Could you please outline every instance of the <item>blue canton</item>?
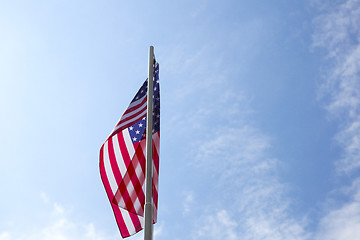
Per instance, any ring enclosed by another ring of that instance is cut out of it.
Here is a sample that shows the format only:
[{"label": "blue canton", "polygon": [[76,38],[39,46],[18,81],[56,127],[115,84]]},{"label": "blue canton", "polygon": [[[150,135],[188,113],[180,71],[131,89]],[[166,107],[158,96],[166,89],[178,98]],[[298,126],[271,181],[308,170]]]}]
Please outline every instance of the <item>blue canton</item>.
[{"label": "blue canton", "polygon": [[[159,66],[157,63],[154,70],[153,95],[153,130],[152,132],[153,134],[159,131],[160,131],[160,99],[159,76]],[[146,135],[146,117],[145,117],[139,121],[128,128],[133,143],[141,141],[143,139],[145,139]],[[147,78],[146,80],[132,101],[132,102],[137,100],[147,94]]]},{"label": "blue canton", "polygon": [[146,126],[146,117],[145,117],[139,121],[128,128],[129,130],[130,136],[132,140],[133,143],[141,141],[141,140],[146,137],[144,135],[147,133],[145,132]]},{"label": "blue canton", "polygon": [[131,102],[133,102],[141,98],[147,94],[147,78],[146,80],[141,87]]}]

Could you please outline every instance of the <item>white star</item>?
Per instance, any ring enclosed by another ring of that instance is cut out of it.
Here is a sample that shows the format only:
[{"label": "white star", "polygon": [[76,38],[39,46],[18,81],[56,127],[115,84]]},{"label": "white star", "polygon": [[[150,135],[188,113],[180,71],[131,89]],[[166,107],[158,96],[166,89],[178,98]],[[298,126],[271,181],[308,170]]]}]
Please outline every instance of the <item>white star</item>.
[{"label": "white star", "polygon": [[129,126],[131,127],[128,129],[133,130],[133,126]]},{"label": "white star", "polygon": [[142,127],[144,125],[141,123],[139,123],[139,127]]},{"label": "white star", "polygon": [[141,132],[138,130],[137,129],[136,134],[139,134]]},{"label": "white star", "polygon": [[133,141],[136,141],[138,139],[135,137],[134,136]]}]

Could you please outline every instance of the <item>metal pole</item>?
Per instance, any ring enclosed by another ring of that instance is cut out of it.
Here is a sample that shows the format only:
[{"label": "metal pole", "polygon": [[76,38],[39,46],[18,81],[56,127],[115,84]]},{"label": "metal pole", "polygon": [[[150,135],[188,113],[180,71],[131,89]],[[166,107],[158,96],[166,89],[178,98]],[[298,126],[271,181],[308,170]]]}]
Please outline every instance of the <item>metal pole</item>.
[{"label": "metal pole", "polygon": [[145,217],[144,236],[144,240],[152,240],[153,217],[152,200],[152,135],[153,115],[152,117],[153,111],[152,112],[153,104],[153,87],[154,55],[154,47],[150,45],[149,54],[149,65],[148,78],[147,101],[147,114],[146,137],[146,173],[145,178],[146,176],[145,189]]}]

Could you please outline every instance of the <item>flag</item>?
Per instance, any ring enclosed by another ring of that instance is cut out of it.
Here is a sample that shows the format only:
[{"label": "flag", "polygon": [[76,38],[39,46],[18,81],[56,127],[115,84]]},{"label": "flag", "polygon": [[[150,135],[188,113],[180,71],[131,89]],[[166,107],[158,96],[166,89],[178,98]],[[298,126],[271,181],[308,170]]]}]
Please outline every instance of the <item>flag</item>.
[{"label": "flag", "polygon": [[[132,235],[144,228],[145,183],[146,161],[146,136],[147,100],[147,79],[137,93],[113,130],[100,149],[100,175],[122,237],[124,238]],[[160,102],[159,79],[159,64],[155,63],[153,82],[153,120],[152,143],[152,195],[153,217],[153,223],[157,221],[158,191],[159,158],[160,136]]]}]

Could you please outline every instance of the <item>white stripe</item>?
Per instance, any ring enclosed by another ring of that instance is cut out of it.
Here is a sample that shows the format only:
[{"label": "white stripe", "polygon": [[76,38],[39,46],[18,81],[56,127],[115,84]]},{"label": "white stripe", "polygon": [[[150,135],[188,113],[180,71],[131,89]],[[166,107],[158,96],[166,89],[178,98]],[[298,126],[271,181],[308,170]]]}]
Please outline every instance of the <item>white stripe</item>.
[{"label": "white stripe", "polygon": [[125,207],[125,203],[123,197],[120,197],[120,201],[118,202],[118,206],[121,207],[125,208],[123,207]]},{"label": "white stripe", "polygon": [[[142,115],[145,110],[146,113],[146,108],[147,104],[146,100],[142,105],[135,110],[131,111],[131,112],[126,114],[124,113],[120,119],[119,122],[121,122],[121,120],[129,117],[139,112],[144,108],[144,110],[142,110],[141,115]],[[113,132],[115,131],[126,124],[137,118],[135,117],[130,119],[125,122],[122,123],[117,126],[116,127],[113,131]],[[139,100],[129,105],[127,110],[125,112],[129,109],[129,108],[134,107],[137,105],[139,105],[144,98],[144,97]]]},{"label": "white stripe", "polygon": [[[145,108],[137,118],[132,118],[127,121],[124,122],[118,125],[113,131],[113,132],[129,123],[133,121],[138,119],[139,120],[141,119],[146,116],[147,109]],[[145,116],[144,115],[145,113]]]},{"label": "white stripe", "polygon": [[139,219],[142,230],[144,227],[144,217],[139,216]]},{"label": "white stripe", "polygon": [[143,151],[143,155],[146,156],[147,156],[146,151],[146,141],[142,141],[140,142],[141,148]]},{"label": "white stripe", "polygon": [[114,196],[116,192],[118,187],[112,170],[110,161],[109,157],[108,148],[108,141],[106,141],[104,145],[103,152],[104,160],[104,164],[106,175],[110,185],[111,189],[113,193]]},{"label": "white stripe", "polygon": [[120,148],[117,134],[112,137],[113,143],[113,147],[117,164],[119,168],[121,175],[122,179],[123,178],[126,172],[126,167],[122,157]]},{"label": "white stripe", "polygon": [[160,143],[160,136],[158,131],[157,133],[152,136],[152,138],[155,144],[154,144],[158,154],[160,154],[159,149],[160,145],[159,147]]},{"label": "white stripe", "polygon": [[139,214],[139,215],[143,215],[143,211],[142,207],[138,198],[136,198],[134,204],[133,203],[135,211],[135,212]]},{"label": "white stripe", "polygon": [[139,105],[147,95],[144,95],[143,97],[129,104],[128,109],[136,105]]},{"label": "white stripe", "polygon": [[156,190],[158,190],[158,176],[159,176],[157,172],[155,167],[153,165],[153,179],[154,185]]},{"label": "white stripe", "polygon": [[122,208],[119,208],[127,229],[130,235],[134,234],[136,231],[133,223],[131,219],[128,211]]},{"label": "white stripe", "polygon": [[125,129],[123,132],[123,136],[127,150],[131,159],[132,159],[135,153],[134,145],[133,145],[130,134],[128,130],[129,129]]},{"label": "white stripe", "polygon": [[144,180],[145,179],[144,176],[145,175],[141,167],[140,163],[138,163],[135,169],[135,173],[139,181],[140,182]]},{"label": "white stripe", "polygon": [[[137,106],[137,109],[123,115],[121,118],[122,119],[126,118],[135,114],[141,110],[143,108],[147,106],[147,102],[145,101],[142,105],[136,104],[140,106]],[[137,105],[135,104],[131,104],[125,112],[132,107],[134,107]]]},{"label": "white stripe", "polygon": [[135,193],[134,186],[131,180],[130,179],[129,175],[127,175],[127,176],[129,180],[127,182],[127,179],[124,181],[129,183],[126,186],[126,188],[130,196],[131,200],[131,201],[133,204],[135,200],[134,198],[138,197],[133,193]]}]

